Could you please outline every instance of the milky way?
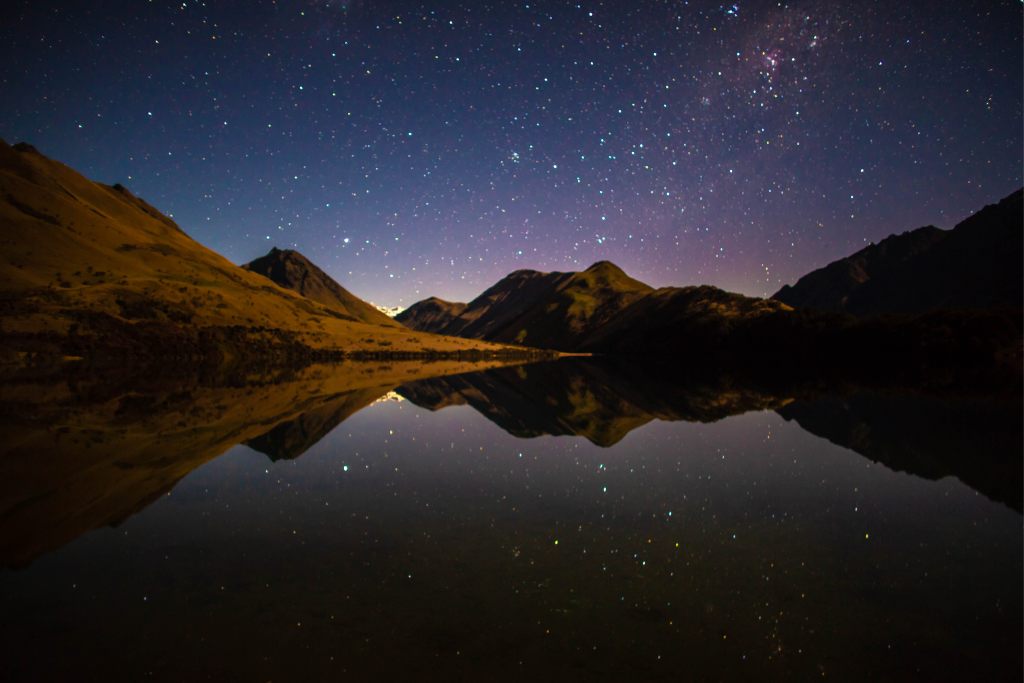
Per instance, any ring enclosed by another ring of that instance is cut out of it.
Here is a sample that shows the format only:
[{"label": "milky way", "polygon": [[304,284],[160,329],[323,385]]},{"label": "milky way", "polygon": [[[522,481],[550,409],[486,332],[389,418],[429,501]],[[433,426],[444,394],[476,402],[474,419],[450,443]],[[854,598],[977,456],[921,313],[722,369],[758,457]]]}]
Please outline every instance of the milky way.
[{"label": "milky way", "polygon": [[464,302],[513,269],[578,270],[605,258],[654,286],[707,283],[757,296],[769,295],[798,276],[888,235],[931,223],[945,229],[1022,184],[1022,4],[1018,2],[809,2],[434,3],[297,1],[247,2],[22,3],[0,30],[7,50],[0,94],[0,135],[10,143],[24,140],[96,180],[122,183],[167,213],[197,240],[240,264],[277,247],[299,249],[357,295],[380,304],[407,305],[430,294]]}]

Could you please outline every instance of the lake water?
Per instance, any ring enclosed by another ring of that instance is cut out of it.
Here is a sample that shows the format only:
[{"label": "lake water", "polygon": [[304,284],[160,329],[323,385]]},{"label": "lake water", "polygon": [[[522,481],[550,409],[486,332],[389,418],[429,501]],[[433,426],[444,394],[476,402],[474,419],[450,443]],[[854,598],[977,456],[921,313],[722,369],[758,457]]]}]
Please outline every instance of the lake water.
[{"label": "lake water", "polygon": [[[70,521],[122,484],[88,484],[87,493],[59,502],[74,481],[19,498],[18,478],[38,483],[61,475],[26,473],[36,432],[7,430],[2,540],[8,568],[0,573],[0,655],[8,680],[326,681],[345,680],[1020,680],[1022,672],[1024,532],[1020,510],[1020,403],[855,392],[794,402],[734,383],[652,389],[577,360],[410,382],[384,382],[358,395],[342,391],[285,421],[266,420],[255,432],[233,427],[216,441],[245,440],[151,493],[142,478],[128,482],[144,497],[109,525],[80,534]],[[132,425],[146,425],[171,448],[160,463],[187,451],[169,435],[169,423],[190,434],[217,431],[202,422],[126,416],[126,398],[113,396],[92,404],[109,407],[106,421],[63,412],[37,428],[78,454],[73,435],[96,433],[87,452],[133,450],[102,435],[121,434],[128,445]],[[233,387],[239,405],[259,406],[258,389]],[[137,473],[132,463],[119,460],[111,472]],[[202,390],[192,389],[189,402],[205,406]],[[229,412],[229,401],[219,394],[209,402]]]}]

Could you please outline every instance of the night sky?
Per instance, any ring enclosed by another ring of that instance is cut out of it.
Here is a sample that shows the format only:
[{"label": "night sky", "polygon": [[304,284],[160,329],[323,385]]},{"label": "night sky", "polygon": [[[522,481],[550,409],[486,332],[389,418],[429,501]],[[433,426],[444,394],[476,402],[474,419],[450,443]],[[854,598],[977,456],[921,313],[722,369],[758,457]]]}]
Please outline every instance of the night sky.
[{"label": "night sky", "polygon": [[298,249],[358,296],[382,305],[408,305],[429,295],[467,302],[513,269],[579,270],[606,258],[652,286],[709,284],[759,297],[889,234],[931,224],[946,228],[1022,186],[1022,21],[1021,0],[970,2],[572,2],[430,3],[314,0],[143,2],[13,2],[3,14],[0,135],[9,143],[25,140],[96,181],[122,184],[174,218],[193,238],[240,264],[278,247]]}]

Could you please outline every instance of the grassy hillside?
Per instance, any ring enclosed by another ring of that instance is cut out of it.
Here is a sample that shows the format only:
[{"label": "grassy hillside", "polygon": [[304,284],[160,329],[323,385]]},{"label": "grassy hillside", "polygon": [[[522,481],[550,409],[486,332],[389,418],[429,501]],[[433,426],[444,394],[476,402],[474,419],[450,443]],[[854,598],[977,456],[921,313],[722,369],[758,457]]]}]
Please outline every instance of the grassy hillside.
[{"label": "grassy hillside", "polygon": [[313,351],[363,354],[479,351],[500,352],[498,345],[421,334],[392,324],[368,324],[277,285],[261,275],[243,269],[191,239],[174,222],[124,188],[96,183],[23,143],[12,147],[0,140],[0,362],[15,362],[27,355],[42,352],[53,355],[196,356]]}]

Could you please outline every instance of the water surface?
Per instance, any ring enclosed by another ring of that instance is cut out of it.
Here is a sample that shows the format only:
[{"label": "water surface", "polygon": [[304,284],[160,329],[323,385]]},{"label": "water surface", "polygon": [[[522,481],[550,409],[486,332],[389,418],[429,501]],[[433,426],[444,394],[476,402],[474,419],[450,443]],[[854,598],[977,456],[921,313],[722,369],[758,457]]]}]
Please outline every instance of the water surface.
[{"label": "water surface", "polygon": [[[3,533],[12,568],[0,573],[0,648],[14,680],[324,680],[410,678],[429,680],[729,680],[830,678],[844,680],[1019,680],[1022,660],[1022,519],[1013,488],[992,484],[1020,474],[1020,408],[1012,403],[862,392],[795,401],[734,379],[655,386],[592,364],[531,366],[412,382],[399,378],[362,388],[313,394],[323,399],[254,429],[230,428],[241,443],[200,465],[117,521],[32,556],[10,525],[26,507],[43,512],[51,493],[5,508]],[[958,446],[933,434],[966,429],[950,415],[964,415],[981,430]],[[181,443],[166,431],[182,419],[146,415],[176,449]],[[299,397],[297,386],[281,383],[266,392]],[[25,465],[27,453],[11,449],[3,462]],[[206,390],[192,388],[192,404],[204,407]],[[216,431],[211,422],[177,429]],[[127,461],[110,471],[135,472]]]}]

